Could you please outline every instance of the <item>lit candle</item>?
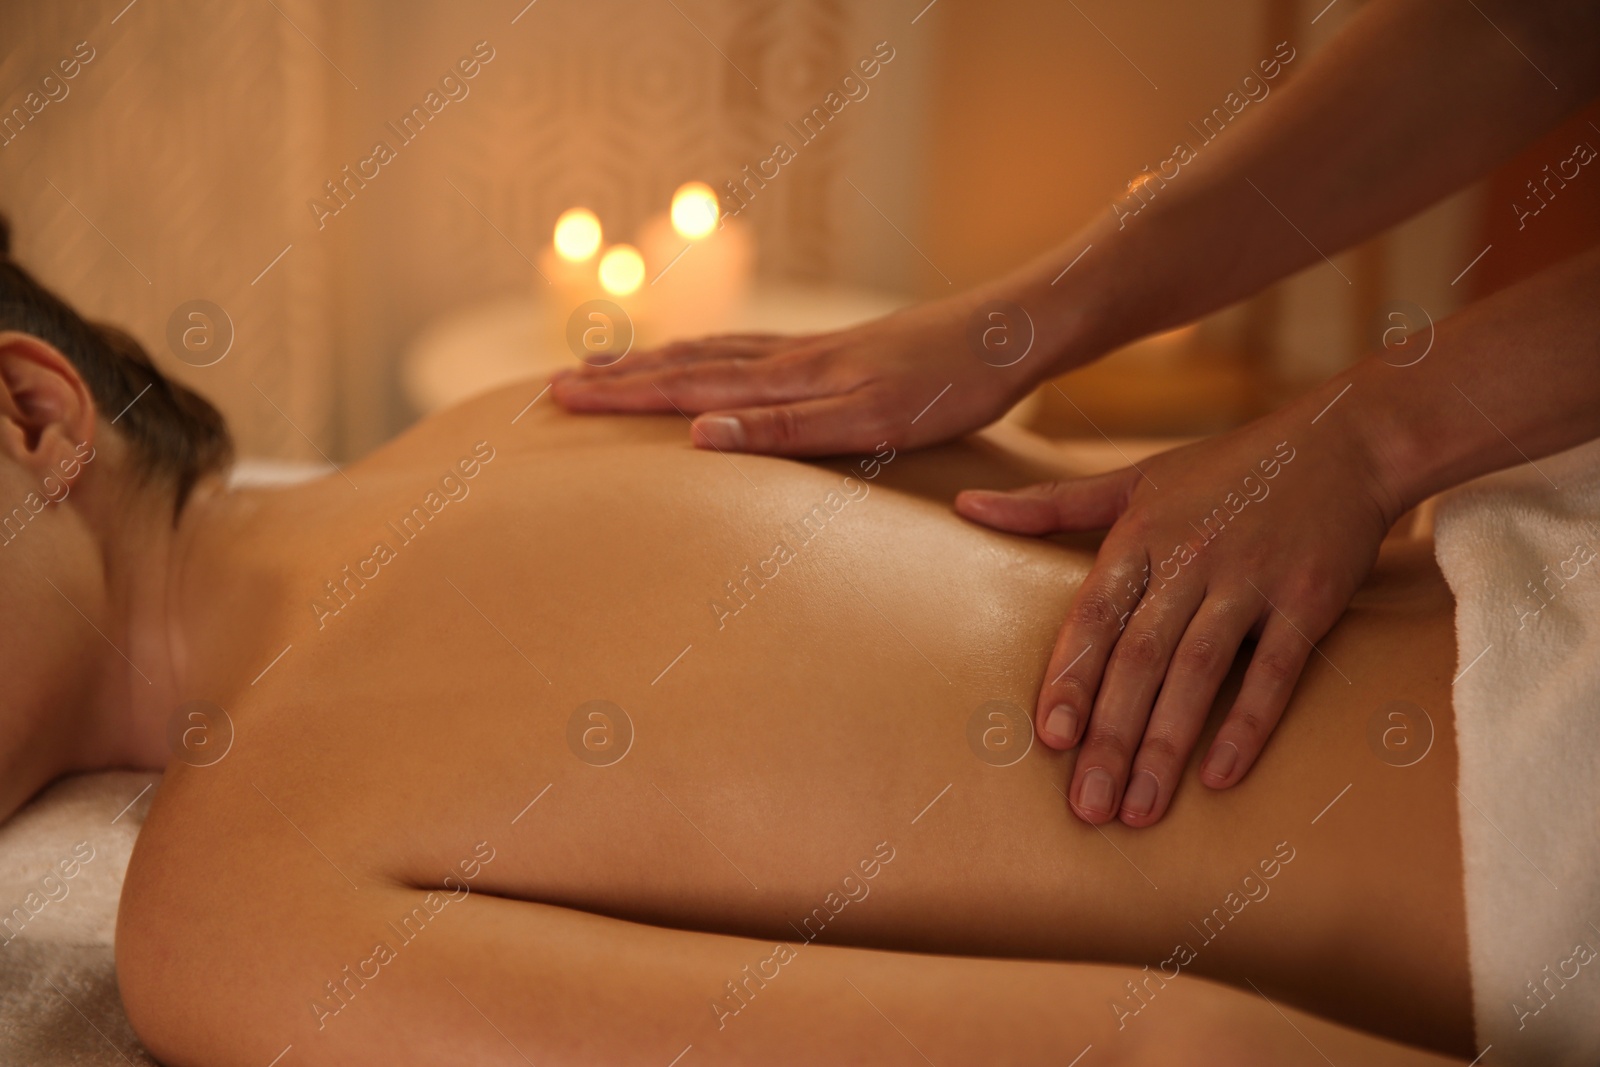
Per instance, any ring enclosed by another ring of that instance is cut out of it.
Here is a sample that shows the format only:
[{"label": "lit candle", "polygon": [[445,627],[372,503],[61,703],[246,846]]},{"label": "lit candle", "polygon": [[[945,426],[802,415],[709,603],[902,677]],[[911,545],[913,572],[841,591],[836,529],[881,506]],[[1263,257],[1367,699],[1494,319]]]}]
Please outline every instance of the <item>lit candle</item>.
[{"label": "lit candle", "polygon": [[674,337],[693,336],[722,329],[748,287],[753,264],[752,236],[739,224],[722,217],[716,193],[704,182],[690,181],[674,191],[669,211],[650,219],[639,229],[637,245],[620,243],[606,248],[600,219],[589,208],[575,207],[563,212],[554,226],[552,243],[541,252],[535,288],[549,309],[546,319],[552,339],[565,330],[567,316],[587,301],[603,297],[620,302],[644,346]]},{"label": "lit candle", "polygon": [[561,213],[553,229],[552,242],[539,253],[537,266],[538,274],[533,280],[535,291],[552,290],[548,295],[554,297],[556,304],[569,309],[586,300],[601,295],[596,275],[596,254],[601,246],[602,232],[600,221],[592,210],[582,207],[575,207]]},{"label": "lit candle", "polygon": [[593,256],[600,246],[602,238],[602,228],[596,215],[587,208],[577,207],[563,212],[556,222],[553,240],[558,255],[570,262],[582,262]]},{"label": "lit candle", "polygon": [[680,186],[674,194],[671,205],[671,219],[674,230],[685,239],[698,240],[711,234],[717,227],[720,215],[717,197],[711,188],[703,182],[693,181]]},{"label": "lit candle", "polygon": [[542,249],[537,258],[537,273],[531,281],[539,303],[546,309],[542,317],[544,325],[537,345],[541,351],[562,351],[566,346],[566,323],[573,310],[585,302],[606,295],[597,276],[598,256],[604,238],[601,223],[595,212],[585,207],[573,207],[561,213],[553,228],[551,242]]},{"label": "lit candle", "polygon": [[644,259],[632,245],[620,244],[607,250],[600,260],[598,275],[601,286],[609,293],[615,296],[627,296],[637,291],[643,283],[645,272]]},{"label": "lit candle", "polygon": [[639,245],[652,281],[639,296],[642,314],[647,320],[641,330],[641,344],[653,344],[676,338],[698,336],[728,328],[737,305],[745,298],[753,268],[754,250],[751,235],[741,221],[722,217],[713,191],[702,183],[694,182],[680,187],[672,202],[671,211],[647,222],[640,232]]}]

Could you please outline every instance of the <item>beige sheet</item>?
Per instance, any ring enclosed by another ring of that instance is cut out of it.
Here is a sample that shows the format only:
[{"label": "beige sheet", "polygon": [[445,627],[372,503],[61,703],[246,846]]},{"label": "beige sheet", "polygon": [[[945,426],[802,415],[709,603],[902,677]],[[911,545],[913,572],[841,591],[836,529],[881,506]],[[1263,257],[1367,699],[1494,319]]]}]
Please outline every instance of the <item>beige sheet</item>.
[{"label": "beige sheet", "polygon": [[115,980],[113,942],[117,904],[128,859],[159,775],[121,771],[73,777],[56,782],[0,829],[0,1064],[39,1067],[156,1064],[141,1048],[124,1015]]}]

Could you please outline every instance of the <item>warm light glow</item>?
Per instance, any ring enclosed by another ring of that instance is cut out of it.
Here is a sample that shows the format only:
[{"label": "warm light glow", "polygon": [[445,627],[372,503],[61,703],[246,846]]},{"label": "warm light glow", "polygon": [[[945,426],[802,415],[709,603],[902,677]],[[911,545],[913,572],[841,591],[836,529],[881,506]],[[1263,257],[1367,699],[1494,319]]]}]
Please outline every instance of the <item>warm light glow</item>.
[{"label": "warm light glow", "polygon": [[602,234],[600,222],[595,214],[587,208],[571,208],[558,217],[554,232],[554,243],[557,253],[564,259],[574,262],[581,262],[593,256],[601,244]]},{"label": "warm light glow", "polygon": [[716,228],[719,218],[719,209],[716,195],[710,187],[700,181],[683,184],[675,193],[671,205],[671,219],[675,230],[684,238],[693,240],[707,236]]},{"label": "warm light glow", "polygon": [[599,262],[599,280],[604,289],[611,294],[621,296],[635,292],[643,282],[645,274],[645,264],[639,252],[630,245],[622,244],[608,249]]}]

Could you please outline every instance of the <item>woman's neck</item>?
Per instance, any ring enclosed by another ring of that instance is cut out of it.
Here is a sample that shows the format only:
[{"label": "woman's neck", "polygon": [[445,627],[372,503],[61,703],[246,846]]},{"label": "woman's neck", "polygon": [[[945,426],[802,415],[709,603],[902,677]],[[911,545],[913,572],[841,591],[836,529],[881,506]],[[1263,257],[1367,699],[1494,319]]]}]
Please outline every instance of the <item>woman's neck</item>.
[{"label": "woman's neck", "polygon": [[113,621],[102,660],[101,680],[71,771],[116,768],[163,769],[170,757],[168,727],[183,702],[205,695],[212,682],[208,666],[226,661],[240,634],[239,626],[218,626],[223,617],[247,620],[254,616],[251,605],[241,601],[233,537],[242,497],[227,490],[220,476],[198,482],[174,523],[171,496],[157,493],[116,510],[115,527],[103,538],[107,594]]}]

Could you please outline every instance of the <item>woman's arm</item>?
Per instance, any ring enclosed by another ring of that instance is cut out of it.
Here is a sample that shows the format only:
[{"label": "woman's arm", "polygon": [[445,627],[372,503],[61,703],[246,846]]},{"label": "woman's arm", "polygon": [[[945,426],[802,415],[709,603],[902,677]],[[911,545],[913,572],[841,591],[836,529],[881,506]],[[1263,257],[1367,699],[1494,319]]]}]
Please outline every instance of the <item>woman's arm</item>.
[{"label": "woman's arm", "polygon": [[[1591,3],[1391,0],[1366,6],[1309,67],[1259,106],[1259,112],[1205,144],[1181,131],[1179,139],[1194,146],[1192,162],[1176,168],[1155,168],[1141,195],[1127,195],[1078,237],[1043,258],[1012,282],[1018,303],[1053,311],[1065,370],[1132,339],[1201,317],[1388,228],[1483,175],[1600,90],[1600,8]],[[1094,247],[1071,273],[1059,272],[1089,244]]]},{"label": "woman's arm", "polygon": [[[152,1052],[175,1067],[260,1067],[282,1054],[284,1065],[504,1064],[508,1067],[613,1064],[690,1067],[718,1064],[934,1064],[1162,1065],[1360,1063],[1380,1067],[1436,1067],[1461,1061],[1397,1046],[1203,979],[1122,967],[973,959],[757,940],[651,927],[566,909],[476,894],[446,904],[405,944],[393,926],[425,901],[415,889],[331,886],[283,896],[282,905],[262,907],[260,930],[235,929],[225,940],[207,936],[191,922],[148,933],[164,943],[168,963],[128,955],[119,936],[119,970],[130,1019]],[[391,946],[388,962],[372,962],[377,941]]]},{"label": "woman's arm", "polygon": [[[1341,415],[1376,452],[1393,506],[1405,510],[1436,493],[1477,476],[1544,457],[1600,437],[1600,245],[1450,318],[1436,332],[1424,331],[1406,341],[1405,353],[1382,351],[1320,388],[1306,403],[1329,403],[1348,386],[1350,407]],[[1435,349],[1418,362],[1415,350],[1432,338]]]},{"label": "woman's arm", "polygon": [[[1368,6],[1303,75],[1165,179],[1150,182],[1136,212],[1122,204],[1056,252],[977,294],[1019,302],[1036,324],[1044,359],[991,367],[968,348],[967,305],[946,301],[843,333],[793,342],[737,340],[720,349],[672,348],[641,368],[560,381],[555,392],[571,408],[646,407],[666,401],[706,414],[695,423],[703,443],[792,453],[934,440],[992,417],[1038,379],[1142,334],[1190,319],[1367,236],[1480,174],[1592,94],[1600,77],[1600,6],[1557,0],[1534,4],[1400,0]],[[969,494],[959,504],[966,517],[1017,533],[1111,528],[1061,632],[1035,708],[1041,739],[1058,748],[1087,739],[1069,796],[1082,818],[1144,826],[1161,818],[1226,669],[1247,636],[1259,637],[1245,684],[1207,758],[1205,781],[1222,788],[1243,778],[1275,726],[1306,662],[1371,566],[1386,529],[1407,505],[1463,478],[1577,443],[1596,434],[1596,259],[1591,255],[1441,327],[1435,354],[1404,369],[1375,358],[1293,406],[1228,435],[1095,480],[1070,480],[1011,495]],[[1270,500],[1244,511],[1248,496],[1292,462]]]},{"label": "woman's arm", "polygon": [[1318,641],[1333,627],[1371,567],[1385,533],[1400,515],[1434,493],[1483,473],[1546,456],[1600,435],[1600,252],[1600,247],[1484,301],[1369,358],[1307,396],[1245,427],[1109,474],[1056,482],[1009,493],[972,492],[957,499],[957,510],[978,522],[1023,534],[1111,526],[1055,647],[1035,711],[1042,740],[1059,749],[1084,741],[1069,794],[1075,810],[1089,821],[1149,825],[1164,815],[1229,663],[1247,634],[1260,635],[1245,681],[1202,765],[1202,781],[1219,789],[1240,781],[1261,753]]},{"label": "woman's arm", "polygon": [[[1368,5],[1308,68],[1207,142],[1184,127],[1173,134],[1187,144],[1188,162],[1158,165],[1139,193],[1125,195],[1079,233],[1039,259],[977,290],[844,331],[808,337],[730,337],[678,343],[602,368],[583,368],[556,381],[554,396],[574,411],[673,411],[692,414],[697,444],[800,456],[869,450],[886,439],[899,448],[938,442],[987,424],[1039,382],[1141,336],[1214,311],[1405,218],[1484,173],[1594,94],[1600,83],[1600,7],[1572,1],[1391,0]],[[1014,311],[994,314],[992,300],[1020,306],[1032,322],[1032,349],[1012,363],[1030,329]]]}]

